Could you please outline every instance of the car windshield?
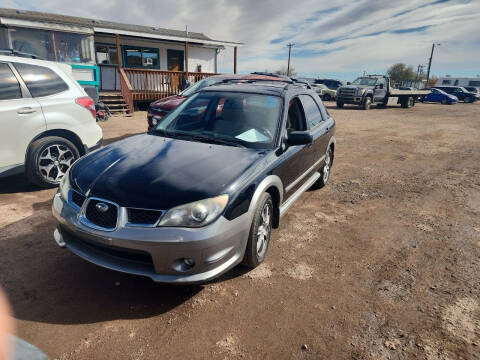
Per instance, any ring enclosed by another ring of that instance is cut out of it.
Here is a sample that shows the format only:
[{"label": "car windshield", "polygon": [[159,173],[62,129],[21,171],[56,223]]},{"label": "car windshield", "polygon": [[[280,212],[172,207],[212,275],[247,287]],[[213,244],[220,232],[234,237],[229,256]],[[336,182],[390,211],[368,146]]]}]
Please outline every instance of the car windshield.
[{"label": "car windshield", "polygon": [[185,139],[195,141],[202,141],[233,146],[241,146],[260,149],[273,147],[282,107],[281,97],[258,94],[230,92],[223,92],[203,91],[195,94],[169,114],[158,124],[153,132],[163,136]]},{"label": "car windshield", "polygon": [[356,79],[351,83],[355,85],[360,85],[373,86],[376,84],[377,80],[377,78],[365,77],[361,77]]},{"label": "car windshield", "polygon": [[222,81],[222,78],[214,77],[209,77],[197,82],[186,89],[179,94],[186,97],[187,97],[197,92],[203,88],[220,82]]},{"label": "car windshield", "polygon": [[436,92],[442,94],[447,95],[447,93],[440,89],[434,89]]}]

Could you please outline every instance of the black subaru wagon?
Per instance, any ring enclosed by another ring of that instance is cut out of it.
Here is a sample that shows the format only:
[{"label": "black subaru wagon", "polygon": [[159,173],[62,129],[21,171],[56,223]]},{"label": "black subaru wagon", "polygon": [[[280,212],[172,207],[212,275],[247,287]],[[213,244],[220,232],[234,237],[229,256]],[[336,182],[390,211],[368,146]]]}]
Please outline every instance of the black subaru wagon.
[{"label": "black subaru wagon", "polygon": [[253,81],[249,83],[228,82],[208,87],[188,99],[163,119],[152,131],[116,142],[78,160],[63,180],[53,202],[53,212],[57,225],[54,235],[57,244],[98,265],[124,272],[146,276],[158,282],[195,283],[207,281],[220,275],[240,263],[254,268],[264,261],[268,249],[272,228],[278,227],[281,218],[306,189],[323,187],[328,182],[335,152],[335,124],[316,93],[307,86],[287,80],[282,82]]}]

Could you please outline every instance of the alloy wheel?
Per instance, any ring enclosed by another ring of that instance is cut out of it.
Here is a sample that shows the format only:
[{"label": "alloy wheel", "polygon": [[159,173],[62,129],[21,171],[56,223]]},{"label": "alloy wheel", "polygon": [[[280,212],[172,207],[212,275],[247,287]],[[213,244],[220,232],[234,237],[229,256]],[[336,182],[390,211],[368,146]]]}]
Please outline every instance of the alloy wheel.
[{"label": "alloy wheel", "polygon": [[75,157],[73,151],[68,146],[61,144],[52,144],[44,149],[39,156],[37,165],[39,171],[45,180],[52,183],[58,183],[63,177],[74,161]]},{"label": "alloy wheel", "polygon": [[327,153],[325,159],[325,163],[323,169],[323,181],[325,184],[328,180],[330,171],[331,159],[330,155],[330,151],[327,151]]},{"label": "alloy wheel", "polygon": [[267,202],[264,205],[261,214],[261,220],[257,230],[257,255],[259,258],[263,258],[266,252],[270,238],[271,231],[272,227],[272,211],[271,204]]}]

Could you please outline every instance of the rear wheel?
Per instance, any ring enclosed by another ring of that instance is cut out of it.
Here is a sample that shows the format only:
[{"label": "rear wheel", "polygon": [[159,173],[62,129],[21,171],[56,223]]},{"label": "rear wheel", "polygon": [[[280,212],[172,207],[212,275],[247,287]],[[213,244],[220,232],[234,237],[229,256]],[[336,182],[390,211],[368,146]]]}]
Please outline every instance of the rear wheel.
[{"label": "rear wheel", "polygon": [[255,268],[264,261],[269,244],[273,221],[273,204],[271,196],[269,193],[263,193],[259,201],[255,212],[250,231],[244,258],[243,260],[243,264],[251,268]]},{"label": "rear wheel", "polygon": [[441,101],[441,103],[445,105],[446,103],[447,105],[447,99],[445,98],[444,97]]},{"label": "rear wheel", "polygon": [[469,103],[473,102],[472,98],[470,96],[466,96],[464,99],[465,104],[466,103]]},{"label": "rear wheel", "polygon": [[63,177],[74,161],[80,157],[79,151],[72,142],[64,138],[52,136],[39,139],[32,143],[30,147],[26,162],[26,175],[29,181],[37,185],[44,187],[52,187],[58,185]]},{"label": "rear wheel", "polygon": [[337,108],[343,108],[344,104],[343,102],[337,100],[336,104]]},{"label": "rear wheel", "polygon": [[331,148],[330,147],[325,155],[324,165],[323,166],[320,170],[320,178],[313,184],[312,189],[319,189],[324,187],[327,183],[329,179],[330,174],[333,161],[333,153]]}]

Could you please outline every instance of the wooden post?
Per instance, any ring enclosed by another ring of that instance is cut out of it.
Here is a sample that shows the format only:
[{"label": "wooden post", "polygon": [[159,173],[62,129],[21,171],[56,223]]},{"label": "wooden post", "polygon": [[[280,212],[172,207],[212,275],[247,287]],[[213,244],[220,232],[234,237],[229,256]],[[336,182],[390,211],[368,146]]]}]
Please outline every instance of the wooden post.
[{"label": "wooden post", "polygon": [[235,46],[234,49],[234,74],[238,73],[237,72],[237,46]]},{"label": "wooden post", "polygon": [[187,75],[185,75],[188,82],[188,41],[186,41],[185,44],[185,74]]},{"label": "wooden post", "polygon": [[116,42],[118,65],[118,69],[122,68],[122,59],[120,45],[120,41],[119,34],[116,34]]},{"label": "wooden post", "polygon": [[54,31],[51,31],[51,36],[52,46],[54,54],[54,61],[58,61],[57,51],[55,39]]}]

